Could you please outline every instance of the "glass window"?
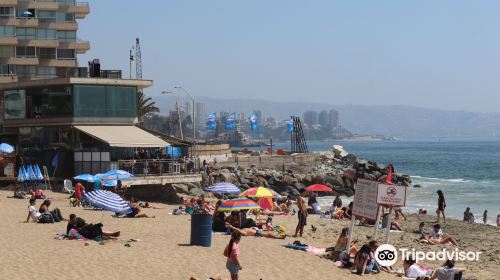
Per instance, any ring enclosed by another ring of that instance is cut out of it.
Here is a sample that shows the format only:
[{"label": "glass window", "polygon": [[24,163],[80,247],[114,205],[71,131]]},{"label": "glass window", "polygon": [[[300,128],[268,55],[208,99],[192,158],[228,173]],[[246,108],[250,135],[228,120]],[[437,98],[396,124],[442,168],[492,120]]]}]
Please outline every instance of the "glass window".
[{"label": "glass window", "polygon": [[0,18],[14,18],[15,16],[15,9],[11,7],[0,7]]},{"label": "glass window", "polygon": [[76,31],[57,31],[57,37],[60,41],[67,42],[75,42],[76,40]]},{"label": "glass window", "polygon": [[75,50],[67,49],[57,49],[57,58],[60,59],[75,59]]},{"label": "glass window", "polygon": [[17,16],[18,18],[27,19],[31,19],[35,18],[35,13],[36,13],[35,9],[32,9],[20,8],[18,9],[17,10]]},{"label": "glass window", "polygon": [[36,47],[28,46],[20,46],[16,47],[16,57],[23,58],[35,58],[36,56]]},{"label": "glass window", "polygon": [[28,118],[43,118],[58,117],[71,116],[73,112],[72,100],[72,96],[70,91],[70,87],[50,87],[48,88],[35,88],[27,90],[27,108],[28,106],[27,114]]},{"label": "glass window", "polygon": [[56,59],[56,49],[54,48],[38,48],[38,57],[41,59]]},{"label": "glass window", "polygon": [[57,1],[59,4],[59,6],[75,6],[75,2],[77,1],[73,0],[57,0]]},{"label": "glass window", "polygon": [[106,86],[106,98],[107,116],[135,117],[137,115],[136,100],[136,87],[126,87],[110,86]]},{"label": "glass window", "polygon": [[58,12],[57,15],[57,22],[63,23],[68,22],[75,22],[75,14],[73,13],[64,13]]},{"label": "glass window", "polygon": [[7,57],[14,57],[15,55],[15,50],[14,46],[0,46],[0,57],[6,58]]},{"label": "glass window", "polygon": [[2,64],[4,65],[0,65],[0,75],[14,75],[16,72],[16,65],[12,65]]},{"label": "glass window", "polygon": [[50,11],[38,10],[37,13],[37,17],[39,21],[39,22],[46,23],[53,23],[57,21],[57,15],[56,11]]},{"label": "glass window", "polygon": [[18,65],[16,68],[16,72],[18,77],[27,78],[35,77],[36,73],[36,67],[34,66],[28,66]]},{"label": "glass window", "polygon": [[49,39],[47,40],[53,39],[57,39],[57,31],[53,29],[37,29],[36,31],[36,35],[37,39]]},{"label": "glass window", "polygon": [[25,90],[12,90],[10,91],[4,91],[4,119],[22,119],[26,117],[26,105]]},{"label": "glass window", "polygon": [[15,26],[0,26],[0,37],[11,37],[15,36],[15,30],[16,30]]},{"label": "glass window", "polygon": [[74,107],[75,117],[84,116],[106,116],[106,93],[105,86],[78,85],[74,85],[74,97]]},{"label": "glass window", "polygon": [[34,28],[17,28],[16,31],[16,36],[21,40],[27,40],[36,39],[36,29]]},{"label": "glass window", "polygon": [[36,76],[39,77],[55,77],[56,75],[56,68],[54,67],[37,67],[36,72]]}]

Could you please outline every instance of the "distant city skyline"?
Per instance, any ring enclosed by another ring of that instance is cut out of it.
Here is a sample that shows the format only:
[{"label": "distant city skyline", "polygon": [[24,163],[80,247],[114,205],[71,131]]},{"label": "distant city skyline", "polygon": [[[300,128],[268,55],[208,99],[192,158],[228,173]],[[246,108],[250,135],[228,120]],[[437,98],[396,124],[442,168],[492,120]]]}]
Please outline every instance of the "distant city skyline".
[{"label": "distant city skyline", "polygon": [[[88,53],[79,57],[82,67],[92,58],[100,58],[104,69],[122,69],[124,76],[128,76],[128,53],[138,36],[141,40],[144,79],[154,79],[154,87],[145,92],[150,96],[159,96],[162,90],[172,90],[175,85],[181,85],[193,95],[220,98],[253,98],[274,101],[372,105],[406,105],[437,109],[488,112],[499,111],[500,97],[500,39],[497,35],[497,28],[500,24],[500,1],[420,1],[416,2],[384,1],[367,2],[339,1],[317,1],[310,3],[295,1],[253,1],[248,3],[229,1],[205,2],[154,1],[155,12],[141,1],[119,0],[90,1],[91,12],[87,20],[81,23],[79,36],[84,40],[90,40],[91,48]],[[124,7],[118,14],[115,7]]]}]

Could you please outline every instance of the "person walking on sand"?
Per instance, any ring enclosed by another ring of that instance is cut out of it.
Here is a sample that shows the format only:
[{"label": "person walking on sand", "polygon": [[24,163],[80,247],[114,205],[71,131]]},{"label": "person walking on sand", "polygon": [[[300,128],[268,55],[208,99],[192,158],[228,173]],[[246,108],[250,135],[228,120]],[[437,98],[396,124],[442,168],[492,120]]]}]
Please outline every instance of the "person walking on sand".
[{"label": "person walking on sand", "polygon": [[483,223],[486,224],[487,224],[487,216],[488,210],[486,209],[483,214]]},{"label": "person walking on sand", "polygon": [[232,280],[237,280],[238,276],[239,270],[243,270],[239,260],[240,250],[240,248],[239,243],[241,239],[241,234],[236,231],[231,234],[231,239],[224,251],[224,256],[227,257],[226,266],[230,273],[231,277]]},{"label": "person walking on sand", "polygon": [[444,213],[445,207],[446,209],[446,204],[443,192],[440,190],[437,191],[438,197],[438,207],[436,211],[437,215],[437,223],[441,222],[440,221],[440,214],[442,214],[443,218],[443,222],[446,223],[446,218]]},{"label": "person walking on sand", "polygon": [[294,237],[298,237],[297,236],[300,231],[300,237],[302,237],[303,233],[304,226],[308,223],[306,222],[307,218],[307,206],[306,206],[304,198],[306,191],[305,189],[300,189],[299,191],[300,195],[297,200],[298,212],[298,222],[295,233]]}]

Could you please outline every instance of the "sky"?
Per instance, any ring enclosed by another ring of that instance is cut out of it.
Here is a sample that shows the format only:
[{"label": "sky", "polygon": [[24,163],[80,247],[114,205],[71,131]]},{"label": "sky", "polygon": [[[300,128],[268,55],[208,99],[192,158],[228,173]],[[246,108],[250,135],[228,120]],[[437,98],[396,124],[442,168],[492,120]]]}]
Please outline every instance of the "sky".
[{"label": "sky", "polygon": [[129,76],[129,52],[138,36],[141,42],[143,78],[154,80],[154,86],[145,92],[151,96],[159,96],[162,91],[173,91],[173,86],[180,85],[193,95],[235,99],[239,98],[297,102],[316,102],[325,104],[386,105],[408,105],[439,109],[487,112],[500,111],[500,5],[500,1],[480,0],[469,1],[455,0],[383,1],[327,0],[323,1],[267,0],[242,1],[226,0],[215,1],[165,0],[90,0],[91,13],[80,24],[78,38],[91,41],[91,51],[79,57],[82,67],[92,58],[101,58],[102,69],[122,69],[125,77]]}]

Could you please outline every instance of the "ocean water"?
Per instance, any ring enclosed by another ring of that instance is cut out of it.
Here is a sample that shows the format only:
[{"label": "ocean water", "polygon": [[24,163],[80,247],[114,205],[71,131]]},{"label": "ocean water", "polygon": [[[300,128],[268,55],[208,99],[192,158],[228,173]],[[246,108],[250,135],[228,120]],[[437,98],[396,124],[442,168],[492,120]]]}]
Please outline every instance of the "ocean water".
[{"label": "ocean water", "polygon": [[[443,141],[412,142],[398,141],[349,141],[317,142],[309,142],[308,146],[311,151],[325,151],[330,149],[333,144],[343,145],[346,151],[353,153],[362,158],[386,164],[392,163],[397,171],[410,174],[412,178],[412,183],[421,185],[421,188],[409,188],[406,211],[414,213],[420,208],[426,208],[429,213],[434,213],[437,207],[437,190],[441,189],[444,193],[447,205],[445,212],[447,216],[461,219],[466,207],[470,207],[477,221],[482,223],[484,209],[488,209],[488,223],[496,224],[496,218],[500,211],[500,142]],[[282,142],[281,147],[290,149],[286,145]]]}]

